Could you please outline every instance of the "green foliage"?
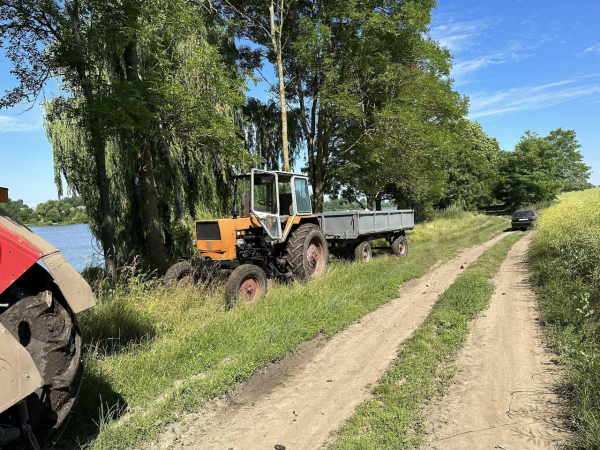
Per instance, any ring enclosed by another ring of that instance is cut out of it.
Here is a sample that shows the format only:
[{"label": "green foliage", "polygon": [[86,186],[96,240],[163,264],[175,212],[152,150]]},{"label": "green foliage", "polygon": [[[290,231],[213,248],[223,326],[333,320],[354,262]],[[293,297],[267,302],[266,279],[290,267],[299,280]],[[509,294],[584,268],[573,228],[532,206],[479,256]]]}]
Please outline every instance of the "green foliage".
[{"label": "green foliage", "polygon": [[[245,168],[251,162],[235,123],[235,110],[242,107],[244,79],[225,59],[229,36],[216,26],[208,27],[200,8],[182,0],[144,2],[129,10],[126,2],[118,10],[105,9],[105,2],[90,1],[85,5],[83,38],[88,49],[88,63],[97,75],[93,81],[96,97],[94,108],[78,94],[77,84],[64,77],[65,94],[50,100],[44,104],[46,130],[54,151],[57,184],[61,190],[61,174],[65,178],[70,189],[81,194],[90,211],[92,232],[97,236],[101,236],[100,190],[96,179],[92,175],[96,167],[86,122],[88,117],[102,126],[110,193],[110,205],[114,215],[115,243],[122,261],[130,260],[130,255],[148,255],[148,238],[145,224],[150,214],[140,168],[144,165],[153,177],[148,181],[158,193],[156,201],[160,231],[170,251],[178,255],[190,253],[188,222],[207,209],[214,215],[224,214],[229,202],[231,165]],[[133,51],[127,45],[134,46],[137,68],[136,79],[126,74],[128,52]],[[151,165],[141,161],[141,150],[151,153]]]},{"label": "green foliage", "polygon": [[579,146],[574,130],[565,131],[559,128],[553,131],[546,137],[542,137],[535,133],[529,131],[523,136],[513,152],[503,152],[500,167],[500,178],[498,190],[498,197],[509,205],[516,207],[529,204],[551,201],[561,192],[573,190],[580,190],[587,187],[587,180],[590,175],[590,168],[581,162],[582,157],[578,150]]},{"label": "green foliage", "polygon": [[403,259],[387,255],[375,258],[367,264],[333,263],[323,278],[310,283],[297,283],[292,286],[274,284],[267,296],[252,306],[226,311],[222,288],[218,285],[192,287],[182,290],[172,290],[159,286],[149,287],[145,284],[115,289],[100,297],[98,306],[82,314],[79,321],[89,349],[85,356],[86,374],[76,412],[80,420],[71,423],[62,441],[64,448],[73,448],[73,443],[97,433],[99,413],[101,429],[92,447],[100,449],[136,448],[159,435],[164,426],[207,401],[234,388],[239,381],[249,378],[257,369],[282,357],[301,343],[322,333],[329,337],[396,296],[400,282],[425,274],[436,262],[447,260],[464,248],[489,239],[505,228],[505,221],[495,217],[468,215],[459,220],[439,220],[418,226],[409,238],[411,249],[409,258]]},{"label": "green foliage", "polygon": [[498,178],[498,165],[500,158],[500,151],[499,144],[496,139],[490,137],[484,133],[479,123],[463,120],[457,124],[455,128],[458,140],[456,153],[450,155],[447,173],[447,185],[444,189],[443,197],[438,204],[443,207],[459,203],[469,210],[474,210],[491,205],[494,201],[494,192]]},{"label": "green foliage", "polygon": [[88,222],[87,214],[84,206],[83,206],[81,197],[75,196],[61,199],[62,200],[49,200],[46,202],[38,204],[35,208],[31,208],[21,200],[11,200],[5,205],[1,205],[0,207],[9,213],[19,221],[27,225],[77,224]]},{"label": "green foliage", "polygon": [[560,203],[551,207],[543,213],[536,224],[537,231],[534,237],[530,252],[534,282],[541,295],[540,308],[545,329],[561,363],[565,366],[565,375],[562,380],[561,394],[568,400],[569,417],[577,432],[573,440],[577,448],[600,448],[600,237],[600,189],[559,196]]}]

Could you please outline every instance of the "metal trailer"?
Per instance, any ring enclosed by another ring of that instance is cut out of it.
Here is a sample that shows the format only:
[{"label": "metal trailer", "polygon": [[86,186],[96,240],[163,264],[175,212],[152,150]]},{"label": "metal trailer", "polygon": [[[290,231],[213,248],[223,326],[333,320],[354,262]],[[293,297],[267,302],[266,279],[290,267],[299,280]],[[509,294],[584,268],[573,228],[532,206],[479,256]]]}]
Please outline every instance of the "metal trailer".
[{"label": "metal trailer", "polygon": [[360,240],[386,238],[414,228],[414,211],[410,210],[392,210],[390,211],[345,211],[325,212],[320,214],[319,218],[321,229],[325,235],[327,240],[332,241],[342,240],[349,242],[355,242]]},{"label": "metal trailer", "polygon": [[405,232],[414,228],[414,210],[391,210],[389,211],[345,211],[325,212],[318,215],[321,230],[329,243],[338,248],[354,249],[355,259],[369,260],[372,256],[371,248],[369,241],[379,239],[385,239],[391,246],[393,253],[399,256],[407,256],[408,247]]}]

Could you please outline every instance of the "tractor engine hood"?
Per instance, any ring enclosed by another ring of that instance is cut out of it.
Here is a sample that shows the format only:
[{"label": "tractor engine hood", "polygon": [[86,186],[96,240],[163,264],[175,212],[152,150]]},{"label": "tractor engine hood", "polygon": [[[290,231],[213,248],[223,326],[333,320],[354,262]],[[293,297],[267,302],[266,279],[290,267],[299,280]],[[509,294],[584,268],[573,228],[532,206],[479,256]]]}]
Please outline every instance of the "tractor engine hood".
[{"label": "tractor engine hood", "polygon": [[42,261],[48,269],[65,298],[74,313],[78,313],[95,306],[96,302],[92,289],[79,273],[70,265],[57,249],[13,218],[0,208],[0,294],[4,291],[38,261]]}]

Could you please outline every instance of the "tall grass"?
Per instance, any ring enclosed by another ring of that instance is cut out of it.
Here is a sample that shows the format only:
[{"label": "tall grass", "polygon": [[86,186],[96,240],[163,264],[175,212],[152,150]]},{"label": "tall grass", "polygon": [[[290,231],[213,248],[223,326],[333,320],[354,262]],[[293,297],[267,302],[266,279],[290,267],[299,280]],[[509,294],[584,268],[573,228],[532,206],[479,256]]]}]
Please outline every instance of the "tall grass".
[{"label": "tall grass", "polygon": [[323,278],[307,284],[282,285],[276,283],[265,297],[251,307],[241,307],[226,312],[222,285],[198,286],[180,290],[172,290],[142,282],[115,290],[102,297],[97,307],[81,315],[80,322],[86,341],[86,375],[76,412],[77,421],[72,421],[61,444],[66,448],[85,443],[91,435],[96,437],[88,446],[101,449],[134,448],[157,436],[165,425],[214,397],[233,389],[238,382],[248,378],[259,368],[282,357],[301,343],[320,334],[329,337],[396,296],[399,283],[424,274],[437,262],[448,260],[463,248],[488,240],[506,227],[506,221],[495,217],[466,214],[459,219],[441,219],[418,226],[409,236],[409,258],[397,258],[386,254],[367,263],[333,262]]},{"label": "tall grass", "polygon": [[583,449],[600,449],[600,228],[600,188],[584,192],[561,195],[560,203],[547,209],[536,224],[537,232],[533,240],[530,252],[534,282],[541,295],[540,307],[545,328],[562,364],[567,368],[562,385],[562,394],[567,398],[571,421],[577,432],[574,443]]}]

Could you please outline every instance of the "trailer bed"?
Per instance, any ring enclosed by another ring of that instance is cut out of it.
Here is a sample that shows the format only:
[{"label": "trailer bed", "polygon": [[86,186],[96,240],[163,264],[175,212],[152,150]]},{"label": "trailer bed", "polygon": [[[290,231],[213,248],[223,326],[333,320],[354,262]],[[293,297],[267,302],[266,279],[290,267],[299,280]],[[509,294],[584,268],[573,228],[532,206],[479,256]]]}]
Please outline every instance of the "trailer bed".
[{"label": "trailer bed", "polygon": [[391,210],[389,211],[342,211],[324,212],[319,215],[319,219],[322,230],[327,240],[357,240],[381,237],[399,233],[414,228],[414,210]]}]

